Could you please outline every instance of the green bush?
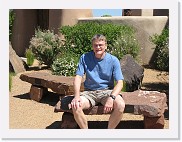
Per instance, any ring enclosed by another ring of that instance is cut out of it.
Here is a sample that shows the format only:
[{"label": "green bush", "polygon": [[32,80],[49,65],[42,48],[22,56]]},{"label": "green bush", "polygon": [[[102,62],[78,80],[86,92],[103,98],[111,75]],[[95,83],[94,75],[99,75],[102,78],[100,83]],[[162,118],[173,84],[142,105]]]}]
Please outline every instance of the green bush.
[{"label": "green bush", "polygon": [[155,58],[154,63],[157,68],[158,69],[164,71],[169,71],[169,29],[167,28],[165,28],[160,35],[156,34],[154,34],[154,35],[150,37],[150,41],[156,45],[155,52],[156,50],[156,60]]},{"label": "green bush", "polygon": [[9,10],[9,41],[11,41],[12,31],[13,23],[15,19],[15,14],[13,10]]},{"label": "green bush", "polygon": [[73,52],[78,56],[82,55],[84,53],[88,52],[92,50],[91,40],[94,35],[97,34],[102,34],[106,36],[108,45],[108,51],[111,51],[114,43],[117,39],[119,36],[120,38],[122,33],[125,33],[125,35],[132,35],[134,31],[134,29],[133,28],[126,25],[120,25],[109,23],[88,22],[87,22],[83,22],[85,23],[79,23],[73,26],[64,26],[59,29],[61,34],[64,35],[65,40],[65,44],[64,46],[69,50]]},{"label": "green bush", "polygon": [[52,73],[52,74],[57,75],[69,76],[73,76],[75,75],[78,63],[79,57],[77,56],[73,53],[68,52],[66,53],[65,53],[61,56],[56,59],[53,63],[51,67]]},{"label": "green bush", "polygon": [[25,55],[27,59],[27,65],[29,66],[33,65],[34,61],[34,57],[35,58],[33,53],[31,49],[27,49],[25,53]]},{"label": "green bush", "polygon": [[118,37],[115,41],[113,45],[113,47],[112,47],[110,52],[117,57],[118,57],[119,61],[124,55],[129,54],[134,58],[136,59],[137,55],[138,57],[139,50],[139,46],[138,42],[135,37],[134,34],[134,30],[133,33],[128,34],[125,30],[122,30],[121,33],[120,37],[119,35]]},{"label": "green bush", "polygon": [[43,63],[49,66],[50,67],[53,62],[56,58],[61,52],[62,41],[58,35],[53,33],[53,31],[47,30],[41,30],[39,29],[35,31],[35,34],[33,38],[32,36],[32,40],[31,38],[29,49],[30,48],[35,56],[36,59],[40,61],[41,64],[43,64]]}]

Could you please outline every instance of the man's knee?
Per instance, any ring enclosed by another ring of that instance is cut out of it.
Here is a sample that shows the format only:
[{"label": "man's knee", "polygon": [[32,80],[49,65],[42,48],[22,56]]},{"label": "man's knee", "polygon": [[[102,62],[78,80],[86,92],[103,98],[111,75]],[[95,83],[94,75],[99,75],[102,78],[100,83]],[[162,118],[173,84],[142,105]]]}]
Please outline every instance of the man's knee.
[{"label": "man's knee", "polygon": [[116,109],[120,112],[122,112],[120,113],[124,112],[125,107],[125,103],[122,97],[118,99],[117,99],[115,103],[115,108],[113,109]]}]

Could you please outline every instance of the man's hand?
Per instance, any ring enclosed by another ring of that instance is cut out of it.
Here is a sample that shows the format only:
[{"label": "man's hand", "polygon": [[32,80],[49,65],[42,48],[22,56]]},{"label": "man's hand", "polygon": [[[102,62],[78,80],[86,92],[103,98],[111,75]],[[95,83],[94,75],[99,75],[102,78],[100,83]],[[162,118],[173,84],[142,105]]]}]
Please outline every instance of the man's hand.
[{"label": "man's hand", "polygon": [[112,111],[113,107],[113,103],[114,105],[113,101],[115,101],[110,97],[109,96],[105,104],[104,109],[104,113],[108,113]]},{"label": "man's hand", "polygon": [[80,97],[78,98],[75,97],[69,105],[68,104],[69,109],[73,108],[76,109],[80,107],[82,107],[82,99]]}]

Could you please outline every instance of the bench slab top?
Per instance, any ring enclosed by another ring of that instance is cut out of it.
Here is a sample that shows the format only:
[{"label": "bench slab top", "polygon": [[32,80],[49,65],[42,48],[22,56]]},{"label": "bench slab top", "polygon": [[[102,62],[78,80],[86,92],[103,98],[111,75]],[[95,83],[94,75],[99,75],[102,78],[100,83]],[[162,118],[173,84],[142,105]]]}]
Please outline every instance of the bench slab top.
[{"label": "bench slab top", "polygon": [[[164,113],[168,108],[166,102],[166,94],[155,91],[148,91],[136,90],[138,91],[130,92],[122,92],[123,99],[125,100],[125,104],[126,104],[125,108],[125,112],[132,113],[137,114],[135,115],[141,114],[145,115],[143,116],[154,117],[158,117],[163,115]],[[94,114],[103,114],[103,109],[105,108],[101,105],[97,105],[87,110],[84,110],[85,114],[93,115]],[[62,110],[60,106],[61,106],[61,101],[60,101],[56,104],[55,108],[55,112],[71,112],[71,110]]]},{"label": "bench slab top", "polygon": [[[50,73],[35,71],[34,72],[26,73],[24,73],[20,75],[20,79],[23,81],[25,81],[35,86],[38,86],[53,89],[51,90],[59,94],[69,95],[73,94],[73,87],[74,77],[69,77],[63,76],[53,75]],[[85,90],[84,89],[84,84],[83,86],[84,79],[83,79],[81,87],[81,91]]]}]

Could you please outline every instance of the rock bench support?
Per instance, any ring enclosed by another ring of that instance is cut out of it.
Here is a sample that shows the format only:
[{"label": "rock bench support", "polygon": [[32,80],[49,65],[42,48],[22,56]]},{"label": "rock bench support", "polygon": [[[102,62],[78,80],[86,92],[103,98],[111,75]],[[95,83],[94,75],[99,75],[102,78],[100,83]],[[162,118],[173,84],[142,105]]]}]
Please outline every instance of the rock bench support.
[{"label": "rock bench support", "polygon": [[30,90],[29,94],[31,99],[37,101],[38,102],[42,99],[45,94],[47,94],[48,90],[47,88],[39,86],[33,85],[32,84]]},{"label": "rock bench support", "polygon": [[[122,92],[123,100],[124,98],[126,106],[125,108],[125,112],[130,113],[132,113],[136,115],[143,115],[144,117],[144,121],[143,119],[145,129],[163,129],[164,127],[164,112],[168,109],[167,106],[166,101],[167,103],[167,98],[165,93],[161,93],[157,91],[148,91],[136,90],[138,91],[130,92]],[[20,79],[27,82],[31,83],[32,85],[30,89],[30,98],[34,100],[39,102],[43,96],[47,93],[48,89],[50,89],[54,92],[55,92],[64,96],[73,94],[73,83],[74,77],[72,77],[58,76],[47,73],[36,71],[34,72],[21,74]],[[55,111],[53,112],[64,112],[62,118],[62,122],[61,127],[64,128],[76,128],[77,125],[74,119],[71,111],[65,111],[60,108],[61,105],[59,101],[55,107]],[[94,115],[92,114],[102,115],[103,113],[103,107],[104,106],[100,105],[99,106],[95,106],[90,109],[83,111],[87,115]],[[83,86],[83,82],[82,81],[81,90],[82,91],[84,90]]]}]

